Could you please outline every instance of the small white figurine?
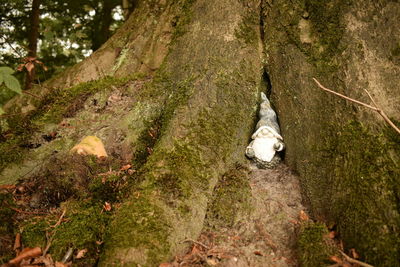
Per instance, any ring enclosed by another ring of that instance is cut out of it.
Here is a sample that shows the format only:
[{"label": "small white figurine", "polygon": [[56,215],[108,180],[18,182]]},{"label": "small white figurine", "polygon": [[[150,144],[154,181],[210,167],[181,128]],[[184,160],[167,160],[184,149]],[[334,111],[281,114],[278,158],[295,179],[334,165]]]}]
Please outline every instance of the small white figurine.
[{"label": "small white figurine", "polygon": [[284,150],[284,145],[282,136],[280,135],[280,131],[275,111],[271,108],[270,103],[268,99],[264,93],[261,93],[261,97],[262,101],[260,107],[259,115],[260,119],[257,124],[255,133],[252,136],[253,141],[247,146],[246,151],[246,156],[254,160],[259,168],[272,168],[276,166],[280,161],[280,156],[275,152]]}]

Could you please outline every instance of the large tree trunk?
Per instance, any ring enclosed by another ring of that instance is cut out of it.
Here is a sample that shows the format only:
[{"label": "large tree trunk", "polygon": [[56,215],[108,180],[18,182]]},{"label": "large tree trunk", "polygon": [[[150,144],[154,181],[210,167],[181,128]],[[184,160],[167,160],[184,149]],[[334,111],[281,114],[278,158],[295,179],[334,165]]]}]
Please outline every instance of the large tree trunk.
[{"label": "large tree trunk", "polygon": [[270,5],[265,2],[265,41],[268,55],[267,66],[272,86],[272,98],[280,118],[281,129],[287,145],[285,162],[299,172],[305,195],[316,218],[336,227],[347,248],[354,248],[361,253],[366,261],[377,266],[399,266],[399,260],[400,192],[400,136],[376,113],[366,108],[344,100],[319,89],[312,79],[314,77],[327,87],[365,103],[372,104],[364,88],[368,91],[377,103],[399,126],[400,116],[400,97],[398,85],[400,81],[399,54],[399,24],[400,4],[390,1],[349,1],[345,0],[319,1],[303,1],[289,5],[283,0]]},{"label": "large tree trunk", "polygon": [[[202,230],[208,199],[219,177],[239,162],[243,162],[244,158],[243,152],[252,129],[257,99],[260,87],[261,56],[258,18],[259,12],[257,1],[250,2],[247,7],[233,0],[216,1],[211,6],[207,0],[184,1],[180,20],[173,38],[173,42],[161,68],[156,71],[157,80],[152,87],[154,98],[145,100],[156,109],[154,116],[160,117],[161,127],[161,135],[144,167],[143,179],[140,198],[132,196],[119,211],[110,227],[110,233],[100,265],[106,266],[123,262],[130,264],[145,264],[153,266],[163,260],[168,260],[171,254],[181,250],[185,245],[180,241],[190,238],[196,238]],[[237,38],[241,27],[245,27],[250,38]],[[144,223],[138,223],[144,211],[149,214]],[[148,233],[146,238],[138,237],[144,232]]]},{"label": "large tree trunk", "polygon": [[[129,19],[117,33],[89,58],[48,82],[38,93],[44,95],[53,87],[64,88],[97,79],[109,81],[104,76],[130,77],[131,83],[107,86],[127,90],[133,95],[127,111],[115,109],[114,114],[101,117],[92,106],[96,103],[111,101],[113,94],[104,96],[100,91],[89,99],[87,94],[82,94],[84,104],[76,104],[83,111],[66,112],[43,127],[43,122],[49,119],[42,104],[25,96],[9,103],[6,109],[14,113],[35,108],[38,132],[30,138],[36,142],[41,135],[56,130],[62,138],[55,142],[43,143],[39,149],[18,151],[12,142],[4,148],[24,155],[21,164],[14,164],[12,156],[3,167],[0,183],[10,183],[39,171],[38,164],[51,164],[50,155],[57,151],[63,155],[84,135],[97,135],[103,140],[110,155],[132,154],[132,163],[138,170],[127,198],[117,210],[108,228],[100,265],[155,266],[183,248],[182,240],[195,239],[202,229],[209,198],[219,178],[237,164],[245,161],[244,152],[255,123],[259,92],[268,89],[280,120],[283,135],[287,145],[285,162],[301,175],[304,192],[315,218],[336,226],[347,248],[355,248],[368,262],[384,266],[398,266],[399,224],[399,140],[397,135],[374,114],[323,92],[313,83],[312,77],[352,97],[368,101],[361,89],[365,86],[393,119],[399,121],[398,75],[398,31],[396,15],[400,9],[399,4],[387,1],[374,2],[330,1],[324,5],[317,1],[303,1],[289,5],[284,1],[249,1],[223,0],[217,1],[195,0],[159,1],[140,1]],[[56,124],[63,118],[71,124],[84,121],[84,126],[63,130]],[[20,118],[13,118],[1,122],[12,127]],[[132,78],[132,73],[143,73]],[[374,16],[381,11],[382,17]]]}]

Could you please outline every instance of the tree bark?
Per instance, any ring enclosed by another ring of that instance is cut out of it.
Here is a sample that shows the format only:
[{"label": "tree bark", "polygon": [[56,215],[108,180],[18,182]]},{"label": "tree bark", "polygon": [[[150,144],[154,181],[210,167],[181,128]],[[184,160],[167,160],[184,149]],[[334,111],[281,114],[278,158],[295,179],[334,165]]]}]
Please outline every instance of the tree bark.
[{"label": "tree bark", "polygon": [[[249,2],[245,7],[235,0],[222,0],[211,4],[205,0],[182,1],[176,6],[180,11],[181,21],[176,22],[175,36],[160,70],[156,70],[155,79],[162,81],[153,84],[156,97],[145,101],[154,106],[161,121],[162,134],[143,168],[145,177],[141,186],[139,199],[132,195],[118,212],[110,227],[110,231],[100,265],[107,266],[123,262],[129,265],[139,264],[147,266],[154,266],[168,259],[175,253],[183,250],[187,244],[180,242],[188,238],[196,239],[202,230],[208,199],[219,177],[239,163],[245,162],[244,149],[253,126],[253,116],[255,111],[260,88],[261,52],[258,19],[247,21],[246,18],[258,18],[259,12],[258,1]],[[158,20],[170,25],[176,20],[176,16],[168,16],[169,21],[162,18],[169,13],[161,13]],[[241,27],[245,27],[252,39],[237,38]],[[143,210],[147,211],[145,222],[139,225],[137,220],[143,216]],[[138,238],[141,232],[147,232],[147,238]],[[167,10],[172,7],[163,7]]]},{"label": "tree bark", "polygon": [[[326,94],[314,85],[312,78],[316,78],[327,86],[353,98],[368,102],[368,95],[363,96],[363,88],[367,87],[379,104],[384,103],[385,112],[399,124],[399,102],[397,86],[399,82],[398,15],[400,4],[390,1],[352,1],[332,0],[328,6],[317,1],[305,1],[288,5],[286,1],[247,1],[225,0],[216,1],[200,0],[158,1],[138,1],[138,6],[118,32],[90,57],[47,83],[43,93],[54,87],[67,87],[109,76],[120,77],[141,73],[150,81],[136,91],[129,116],[121,117],[116,125],[135,156],[140,145],[148,150],[132,190],[109,226],[100,265],[132,265],[155,266],[185,248],[182,240],[195,239],[202,229],[207,206],[217,180],[237,163],[245,163],[244,152],[255,122],[259,92],[268,89],[271,93],[271,103],[276,108],[286,146],[285,162],[301,175],[303,190],[315,218],[330,225],[336,225],[346,248],[354,248],[370,263],[385,266],[398,266],[399,214],[399,140],[392,130],[382,126],[381,121],[366,111]],[[26,157],[29,161],[23,172],[32,174],[35,167],[42,163],[36,149]],[[150,145],[139,137],[151,129],[159,129],[156,142]],[[23,178],[16,174],[21,165],[13,164],[2,173],[3,177]],[[88,129],[67,132],[61,137],[69,141]],[[49,155],[57,149],[52,141],[39,149],[48,146]],[[104,133],[102,125],[96,125],[93,135]]]},{"label": "tree bark", "polygon": [[96,28],[97,30],[93,32],[92,45],[92,50],[95,51],[99,49],[101,45],[105,43],[110,37],[111,33],[110,28],[112,21],[112,12],[113,8],[117,5],[116,1],[106,0],[102,2],[102,5],[100,14],[97,19],[98,20],[98,24]]},{"label": "tree bark", "polygon": [[[28,41],[28,57],[35,58],[36,58],[37,54],[37,47],[39,32],[39,27],[40,5],[40,0],[33,0],[32,3],[32,8],[30,17],[31,27],[29,32]],[[27,71],[26,75],[25,84],[25,89],[30,89],[34,80],[35,76],[35,68],[33,68],[31,72]]]}]

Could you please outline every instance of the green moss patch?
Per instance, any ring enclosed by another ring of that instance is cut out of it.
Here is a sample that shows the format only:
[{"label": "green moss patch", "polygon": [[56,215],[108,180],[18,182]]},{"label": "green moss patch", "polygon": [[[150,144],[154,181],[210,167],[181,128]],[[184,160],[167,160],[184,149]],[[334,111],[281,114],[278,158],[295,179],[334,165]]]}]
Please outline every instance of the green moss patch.
[{"label": "green moss patch", "polygon": [[136,73],[130,76],[118,79],[110,77],[107,77],[100,80],[80,84],[70,88],[63,88],[55,89],[43,98],[35,111],[25,117],[15,116],[10,117],[7,121],[10,129],[2,134],[5,141],[0,143],[0,172],[10,163],[16,163],[20,162],[24,154],[37,145],[30,142],[32,132],[40,130],[43,126],[51,123],[56,124],[60,122],[63,118],[69,117],[73,117],[78,111],[82,109],[87,98],[97,92],[101,91],[112,90],[112,86],[121,86],[132,80],[143,78],[143,75]]},{"label": "green moss patch", "polygon": [[12,219],[15,213],[15,212],[12,208],[16,206],[10,193],[6,193],[0,192],[0,251],[0,264],[6,263],[9,259],[13,258],[14,233],[15,229],[14,228],[14,223]]},{"label": "green moss patch", "polygon": [[158,188],[168,202],[173,203],[174,200],[179,199],[188,199],[194,192],[194,190],[199,190],[203,191],[207,189],[208,185],[208,179],[204,175],[204,163],[196,149],[187,144],[176,141],[174,144],[173,149],[169,150],[165,149],[157,150],[145,167],[146,169],[147,181],[145,182],[153,184],[149,186]]},{"label": "green moss patch", "polygon": [[232,227],[237,222],[238,216],[245,213],[249,213],[251,209],[251,205],[250,201],[251,197],[251,190],[248,179],[247,170],[243,167],[239,165],[226,172],[219,180],[214,190],[211,203],[209,204],[206,217],[207,225],[210,227],[216,227],[220,226],[227,227]]},{"label": "green moss patch", "polygon": [[357,122],[352,122],[344,126],[335,143],[331,147],[335,156],[335,176],[332,209],[334,216],[338,222],[338,229],[342,237],[346,241],[345,246],[349,248],[356,248],[364,258],[366,262],[379,263],[383,266],[398,266],[399,252],[397,248],[400,247],[400,231],[399,187],[400,170],[389,154],[396,154],[400,149],[400,143],[387,142],[384,134],[373,134],[371,130]]},{"label": "green moss patch", "polygon": [[47,233],[49,233],[53,230],[50,225],[55,225],[57,221],[57,217],[53,215],[54,216],[39,216],[28,219],[20,224],[20,229],[22,237],[22,242],[25,247],[40,247],[43,249],[47,246]]},{"label": "green moss patch", "polygon": [[[46,208],[58,208],[59,214],[50,213],[29,218],[16,224],[20,228],[24,246],[34,247],[38,246],[44,249],[51,239],[51,246],[49,252],[55,260],[60,260],[71,247],[75,255],[79,250],[88,249],[85,257],[81,259],[74,259],[74,266],[94,266],[98,260],[100,254],[107,225],[119,203],[126,196],[128,181],[127,174],[112,170],[120,170],[120,162],[115,162],[110,159],[100,160],[92,156],[64,155],[63,157],[55,158],[49,166],[45,166],[40,175],[25,182],[33,192],[29,205],[34,205],[42,211]],[[59,225],[55,227],[60,215],[63,210],[67,211]],[[110,204],[111,210],[105,210],[106,201]],[[33,196],[37,198],[36,202],[32,203]],[[29,198],[29,195],[24,197]]]},{"label": "green moss patch", "polygon": [[[169,250],[168,236],[169,232],[168,220],[165,216],[163,211],[156,205],[157,201],[153,193],[144,191],[134,192],[132,197],[120,208],[113,222],[109,227],[110,233],[106,241],[106,252],[103,256],[105,264],[109,264],[114,266],[137,266],[146,260],[148,266],[154,266],[165,260]],[[114,247],[107,248],[107,244],[113,244]],[[113,254],[113,257],[108,257],[107,253]]]},{"label": "green moss patch", "polygon": [[181,11],[177,12],[178,15],[174,17],[172,21],[172,25],[175,29],[173,37],[173,40],[178,38],[184,35],[187,31],[187,26],[190,22],[192,17],[192,9],[191,11],[192,5],[197,1],[195,0],[181,0],[176,4],[181,7]]},{"label": "green moss patch", "polygon": [[112,213],[112,212],[103,210],[103,203],[90,202],[70,202],[66,203],[64,208],[67,210],[66,217],[66,222],[63,222],[55,231],[50,252],[54,258],[60,260],[67,250],[72,247],[76,251],[83,249],[87,249],[88,251],[85,258],[74,261],[74,265],[79,266],[93,266],[96,262],[98,258],[105,231]]},{"label": "green moss patch", "polygon": [[298,251],[299,259],[301,266],[306,267],[325,266],[329,266],[333,264],[329,261],[329,257],[330,257],[338,253],[338,252],[331,240],[327,240],[328,232],[327,228],[324,224],[311,222],[305,222],[301,225],[300,229],[298,241]]},{"label": "green moss patch", "polygon": [[256,45],[258,42],[258,35],[257,30],[259,30],[260,24],[260,18],[253,12],[248,12],[242,19],[242,20],[237,29],[235,29],[235,37],[242,41],[246,44],[251,45]]}]

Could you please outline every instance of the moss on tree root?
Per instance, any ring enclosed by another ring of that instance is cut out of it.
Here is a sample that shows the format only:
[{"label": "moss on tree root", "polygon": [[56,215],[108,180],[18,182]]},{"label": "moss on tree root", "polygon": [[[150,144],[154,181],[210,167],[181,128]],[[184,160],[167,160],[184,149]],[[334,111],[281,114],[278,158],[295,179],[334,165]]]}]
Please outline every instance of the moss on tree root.
[{"label": "moss on tree root", "polygon": [[335,255],[339,255],[337,249],[333,241],[328,238],[328,229],[324,224],[320,223],[315,223],[310,221],[306,221],[301,224],[299,231],[299,236],[297,241],[299,256],[299,261],[301,265],[305,267],[324,266],[330,266],[332,262],[329,258]]},{"label": "moss on tree root", "polygon": [[[394,131],[385,125],[380,118],[367,110],[353,106],[345,101],[320,91],[311,79],[316,76],[325,86],[357,99],[364,99],[363,86],[358,84],[364,82],[373,84],[373,80],[369,79],[370,74],[384,72],[381,66],[374,66],[370,71],[362,65],[369,59],[365,56],[360,63],[346,57],[360,52],[360,46],[356,44],[358,34],[365,36],[365,42],[370,40],[366,33],[383,38],[376,42],[370,42],[363,47],[364,51],[380,51],[381,43],[392,39],[379,27],[379,19],[373,23],[366,22],[378,10],[389,7],[390,1],[381,1],[379,9],[372,0],[362,2],[342,0],[335,0],[324,2],[303,0],[289,6],[286,1],[275,1],[266,14],[265,30],[267,52],[269,56],[267,65],[273,89],[271,97],[276,106],[287,148],[285,158],[288,164],[299,172],[304,192],[311,206],[315,218],[337,226],[346,249],[355,248],[366,262],[379,266],[399,266],[400,210],[398,205],[399,197],[399,143],[393,140]],[[395,91],[388,80],[379,84],[379,91],[391,96]],[[387,105],[387,109],[396,115],[396,109]],[[358,13],[357,17],[348,18],[353,13]],[[349,77],[349,69],[356,70]],[[356,78],[361,71],[364,76]],[[369,89],[373,90],[377,87],[370,85]],[[353,23],[359,23],[356,30]],[[378,56],[385,62],[386,58]],[[305,31],[304,24],[309,26]]]},{"label": "moss on tree root", "polygon": [[[160,134],[140,171],[140,184],[124,206],[117,213],[105,243],[105,253],[99,265],[119,264],[123,266],[153,266],[164,260],[168,260],[171,254],[183,250],[185,245],[180,242],[187,238],[195,238],[201,232],[206,211],[208,199],[219,177],[236,163],[244,160],[243,150],[252,129],[259,87],[261,61],[254,42],[248,43],[242,38],[235,37],[235,30],[240,24],[241,18],[234,16],[221,20],[221,9],[228,14],[234,10],[244,16],[247,13],[240,9],[240,4],[235,1],[225,1],[210,5],[205,1],[196,0],[190,7],[190,19],[185,26],[184,34],[178,34],[162,66],[156,73],[155,78],[142,95],[143,99],[151,97],[159,99],[162,104],[158,119],[160,127]],[[222,25],[216,32],[208,30],[208,21],[214,21]],[[142,225],[136,224],[138,219],[148,222]],[[224,31],[229,28],[229,35]],[[252,11],[258,13],[258,8]]]}]

